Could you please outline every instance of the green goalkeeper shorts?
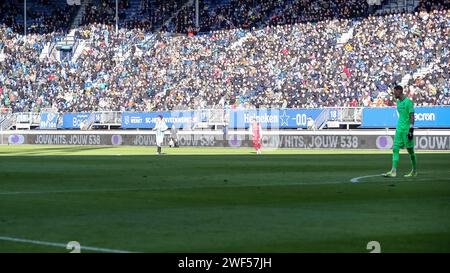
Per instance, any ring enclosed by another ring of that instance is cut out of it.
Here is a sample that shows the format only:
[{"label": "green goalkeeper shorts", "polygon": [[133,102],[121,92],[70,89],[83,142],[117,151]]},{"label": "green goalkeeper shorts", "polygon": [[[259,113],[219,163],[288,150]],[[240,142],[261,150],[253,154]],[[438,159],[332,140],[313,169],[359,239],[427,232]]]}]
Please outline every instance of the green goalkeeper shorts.
[{"label": "green goalkeeper shorts", "polygon": [[414,138],[411,140],[408,139],[408,132],[410,131],[400,131],[396,130],[396,132],[394,140],[394,148],[398,148],[401,149],[406,147],[407,149],[410,148],[414,148]]}]

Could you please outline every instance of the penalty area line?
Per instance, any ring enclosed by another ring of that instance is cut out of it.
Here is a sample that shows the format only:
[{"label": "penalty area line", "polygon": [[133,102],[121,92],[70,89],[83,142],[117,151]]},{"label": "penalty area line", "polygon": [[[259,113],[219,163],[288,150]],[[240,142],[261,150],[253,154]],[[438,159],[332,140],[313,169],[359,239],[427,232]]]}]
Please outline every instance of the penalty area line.
[{"label": "penalty area line", "polygon": [[[46,246],[68,249],[67,244],[51,242],[34,240],[19,238],[3,236],[0,236],[0,241],[5,241],[21,243],[28,244]],[[102,248],[90,246],[86,246],[80,245],[80,250],[84,250],[97,252],[110,253],[134,253],[129,251],[116,249]]]}]

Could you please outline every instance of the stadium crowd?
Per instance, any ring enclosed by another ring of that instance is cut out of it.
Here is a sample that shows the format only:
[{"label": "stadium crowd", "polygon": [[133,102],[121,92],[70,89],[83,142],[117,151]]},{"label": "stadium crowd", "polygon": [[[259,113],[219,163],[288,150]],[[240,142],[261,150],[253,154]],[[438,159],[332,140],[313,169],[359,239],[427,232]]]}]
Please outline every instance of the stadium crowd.
[{"label": "stadium crowd", "polygon": [[[32,33],[25,38],[12,27],[5,25],[0,26],[0,108],[6,107],[18,111],[38,111],[44,108],[53,108],[63,112],[73,112],[99,110],[134,111],[145,111],[218,107],[236,108],[267,107],[309,108],[335,106],[391,106],[395,104],[390,92],[393,86],[416,72],[423,72],[424,76],[408,79],[407,92],[417,105],[450,105],[449,80],[449,29],[450,13],[444,5],[428,12],[425,6],[420,12],[390,14],[383,16],[366,16],[356,20],[354,16],[363,16],[365,8],[359,4],[347,6],[350,1],[338,1],[335,7],[319,7],[311,13],[302,13],[305,1],[292,0],[292,9],[284,7],[276,1],[269,1],[275,6],[262,5],[256,9],[259,17],[254,22],[269,18],[270,24],[256,28],[252,20],[243,23],[237,18],[252,18],[246,5],[252,1],[241,0],[241,11],[218,11],[239,28],[220,28],[218,20],[205,21],[213,28],[221,29],[202,35],[190,36],[148,31],[147,27],[153,24],[121,28],[116,36],[113,24],[96,23],[94,18],[109,9],[97,10],[76,30],[77,40],[87,42],[80,56],[62,62],[49,58],[40,58],[42,48],[62,32]],[[186,20],[186,24],[174,24],[181,30],[193,22]],[[294,10],[294,14],[284,15],[288,10]],[[121,1],[125,8],[128,1]],[[328,12],[317,12],[322,8]],[[301,13],[302,17],[293,16]]]}]

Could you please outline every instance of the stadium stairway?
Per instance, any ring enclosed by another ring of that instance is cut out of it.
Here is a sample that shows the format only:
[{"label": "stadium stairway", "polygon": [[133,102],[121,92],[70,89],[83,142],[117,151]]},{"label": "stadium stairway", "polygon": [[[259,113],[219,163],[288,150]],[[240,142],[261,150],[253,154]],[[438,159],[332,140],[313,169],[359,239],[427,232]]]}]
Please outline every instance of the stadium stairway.
[{"label": "stadium stairway", "polygon": [[82,39],[79,39],[77,45],[75,49],[75,51],[72,57],[72,62],[76,62],[83,51],[86,47],[86,41]]},{"label": "stadium stairway", "polygon": [[165,21],[157,30],[159,32],[160,32],[163,26],[168,26],[172,21],[179,13],[182,10],[189,6],[192,6],[194,4],[194,0],[190,0],[183,5],[176,11],[172,14],[170,18]]},{"label": "stadium stairway", "polygon": [[351,27],[348,32],[344,33],[338,38],[336,47],[339,47],[337,48],[344,46],[349,40],[353,38],[354,32],[354,27]]},{"label": "stadium stairway", "polygon": [[71,25],[71,29],[77,28],[81,23],[83,17],[86,11],[86,7],[91,3],[91,0],[83,0],[81,4],[80,8],[77,13]]},{"label": "stadium stairway", "polygon": [[1,49],[0,52],[0,62],[2,62],[6,59],[5,55],[3,51],[3,49]]},{"label": "stadium stairway", "polygon": [[434,71],[435,63],[436,62],[433,62],[428,65],[424,67],[419,68],[413,75],[413,79],[415,79],[419,77],[423,78],[426,75]]},{"label": "stadium stairway", "polygon": [[47,43],[46,43],[43,49],[40,54],[39,58],[41,61],[50,56],[53,44],[54,43],[49,42]]},{"label": "stadium stairway", "polygon": [[407,73],[409,74],[405,74],[402,79],[400,85],[403,86],[407,86],[408,83],[411,78],[413,77],[411,73]]},{"label": "stadium stairway", "polygon": [[401,84],[403,86],[407,86],[409,81],[412,79],[414,80],[418,78],[422,78],[435,70],[436,62],[435,60],[427,65],[419,68],[413,73],[409,73],[405,75],[402,79]]}]

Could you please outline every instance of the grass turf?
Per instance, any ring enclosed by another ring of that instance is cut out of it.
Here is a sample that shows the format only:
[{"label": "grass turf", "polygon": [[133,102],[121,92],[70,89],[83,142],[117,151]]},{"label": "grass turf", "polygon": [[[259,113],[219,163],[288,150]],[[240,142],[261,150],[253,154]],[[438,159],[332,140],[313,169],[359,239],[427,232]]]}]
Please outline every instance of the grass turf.
[{"label": "grass turf", "polygon": [[[0,236],[64,243],[76,240],[82,245],[141,252],[369,252],[366,248],[368,241],[380,241],[382,252],[450,252],[450,153],[418,153],[419,176],[415,179],[370,177],[356,183],[349,183],[351,178],[382,173],[390,168],[390,151],[273,150],[258,156],[249,149],[194,148],[164,149],[167,155],[154,156],[155,148],[124,147],[0,146]],[[0,252],[69,252],[62,248],[0,240]],[[401,154],[399,175],[407,173],[410,169],[408,155]]]}]

